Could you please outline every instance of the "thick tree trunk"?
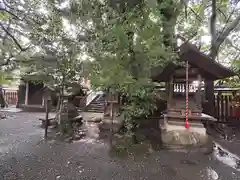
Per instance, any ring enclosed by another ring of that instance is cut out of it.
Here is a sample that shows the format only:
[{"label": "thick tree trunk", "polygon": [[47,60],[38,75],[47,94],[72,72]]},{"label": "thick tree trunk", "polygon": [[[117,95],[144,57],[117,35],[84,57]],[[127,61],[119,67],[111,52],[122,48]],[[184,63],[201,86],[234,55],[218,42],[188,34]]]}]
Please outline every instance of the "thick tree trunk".
[{"label": "thick tree trunk", "polygon": [[177,41],[175,37],[175,28],[177,21],[177,19],[182,9],[183,5],[181,2],[181,4],[177,4],[176,1],[172,0],[168,2],[168,6],[166,6],[164,1],[162,0],[157,0],[159,4],[160,8],[161,15],[163,15],[163,42],[166,48],[170,48],[174,51],[176,49],[177,45]]},{"label": "thick tree trunk", "polygon": [[[212,0],[212,14],[210,24],[211,38],[212,36],[211,43],[211,49],[210,56],[215,62],[217,55],[218,57],[218,52],[221,45],[230,33],[239,25],[240,21],[240,15],[236,16],[234,20],[227,24],[226,25],[223,30],[219,36],[217,36],[216,29],[217,8],[217,5],[216,0]],[[211,115],[213,115],[214,111],[214,85],[213,81],[208,81],[210,82],[207,82],[205,87],[206,89],[206,100],[208,101],[206,110],[207,109],[209,112],[207,112]]]},{"label": "thick tree trunk", "polygon": [[[211,40],[211,51],[210,55],[213,61],[215,61],[218,52],[216,47],[215,43],[217,39],[216,28],[216,23],[217,13],[216,0],[212,0],[212,13],[210,22]],[[214,82],[212,81],[206,81],[205,84],[205,89],[207,104],[205,109],[206,113],[213,116],[214,114]]]}]

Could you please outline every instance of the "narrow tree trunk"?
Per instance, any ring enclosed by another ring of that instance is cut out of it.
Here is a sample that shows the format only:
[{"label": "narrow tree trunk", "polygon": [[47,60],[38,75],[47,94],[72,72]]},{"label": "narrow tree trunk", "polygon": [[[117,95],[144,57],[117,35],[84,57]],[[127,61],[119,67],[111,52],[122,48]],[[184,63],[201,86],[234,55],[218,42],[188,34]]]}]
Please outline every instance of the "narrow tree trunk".
[{"label": "narrow tree trunk", "polygon": [[114,122],[113,124],[114,117],[113,106],[113,102],[110,102],[110,117],[111,121],[110,136],[110,143],[111,147],[113,143],[113,128]]},{"label": "narrow tree trunk", "polygon": [[65,117],[65,113],[64,115],[62,114],[66,112],[62,112],[64,111],[64,106],[63,108],[64,104],[64,99],[65,83],[65,74],[63,74],[63,78],[61,84],[60,97],[60,101],[59,116],[59,126],[61,134],[65,133],[62,131],[64,131],[63,122],[65,119],[64,119]]},{"label": "narrow tree trunk", "polygon": [[49,123],[50,125],[49,120],[49,100],[45,100],[45,114],[46,112],[45,121],[45,140],[47,137],[48,129]]},{"label": "narrow tree trunk", "polygon": [[63,107],[63,99],[64,98],[60,97],[60,101],[58,114],[59,122],[58,121],[59,129],[60,133],[63,134],[63,127],[62,123],[63,119],[62,115]]}]

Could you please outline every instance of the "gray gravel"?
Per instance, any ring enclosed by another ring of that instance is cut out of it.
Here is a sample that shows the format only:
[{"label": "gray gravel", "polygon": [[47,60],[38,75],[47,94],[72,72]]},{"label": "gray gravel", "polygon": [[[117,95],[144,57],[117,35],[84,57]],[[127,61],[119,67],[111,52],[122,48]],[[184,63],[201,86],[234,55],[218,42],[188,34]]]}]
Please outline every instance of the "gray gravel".
[{"label": "gray gravel", "polygon": [[211,156],[193,153],[192,154],[167,152],[168,151],[155,152],[148,156],[144,156],[133,159],[119,159],[110,157],[107,144],[97,140],[92,136],[82,140],[70,144],[62,142],[51,141],[45,142],[43,139],[44,130],[40,128],[40,122],[36,119],[43,114],[39,113],[11,112],[5,112],[8,118],[0,121],[0,180],[90,180],[178,180],[213,180],[217,179],[222,180],[240,180],[240,173],[216,160]]}]

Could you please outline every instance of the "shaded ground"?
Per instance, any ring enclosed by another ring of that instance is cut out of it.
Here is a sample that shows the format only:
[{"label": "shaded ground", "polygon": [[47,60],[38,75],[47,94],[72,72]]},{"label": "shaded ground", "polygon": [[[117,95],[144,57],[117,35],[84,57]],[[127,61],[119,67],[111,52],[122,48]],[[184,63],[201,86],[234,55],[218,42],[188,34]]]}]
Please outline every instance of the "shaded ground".
[{"label": "shaded ground", "polygon": [[219,133],[215,135],[214,134],[213,132],[214,139],[215,141],[223,146],[228,148],[228,150],[237,155],[240,157],[240,127],[238,127],[234,129],[230,128],[225,128],[227,129],[231,129],[227,131],[230,131],[231,136],[225,137],[220,136]]},{"label": "shaded ground", "polygon": [[43,139],[44,130],[40,128],[40,122],[36,119],[43,114],[39,113],[11,112],[5,112],[8,118],[0,121],[0,180],[85,180],[139,180],[143,179],[156,180],[193,180],[212,180],[216,179],[223,180],[240,180],[240,173],[230,167],[226,166],[220,162],[213,159],[211,155],[207,156],[202,154],[190,153],[191,154],[169,152],[165,151],[155,152],[147,156],[125,159],[113,158],[109,156],[108,145],[100,141],[96,140],[98,131],[96,125],[90,124],[91,129],[86,138],[70,144],[62,142],[51,141],[45,142]]}]

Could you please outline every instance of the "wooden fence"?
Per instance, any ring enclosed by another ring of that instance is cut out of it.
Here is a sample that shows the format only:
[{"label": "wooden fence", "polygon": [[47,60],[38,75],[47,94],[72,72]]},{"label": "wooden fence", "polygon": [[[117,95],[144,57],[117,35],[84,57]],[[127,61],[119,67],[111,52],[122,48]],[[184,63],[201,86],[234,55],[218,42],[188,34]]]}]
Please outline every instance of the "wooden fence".
[{"label": "wooden fence", "polygon": [[17,100],[18,96],[17,90],[11,90],[7,89],[5,90],[4,91],[4,97],[6,101],[9,105],[16,105],[17,104]]},{"label": "wooden fence", "polygon": [[233,95],[229,94],[225,95],[218,94],[213,97],[215,97],[214,104],[215,112],[215,116],[219,121],[228,122],[234,120],[240,119],[240,117],[238,117],[240,112],[240,108],[238,107],[234,107],[233,99],[234,99]]}]

